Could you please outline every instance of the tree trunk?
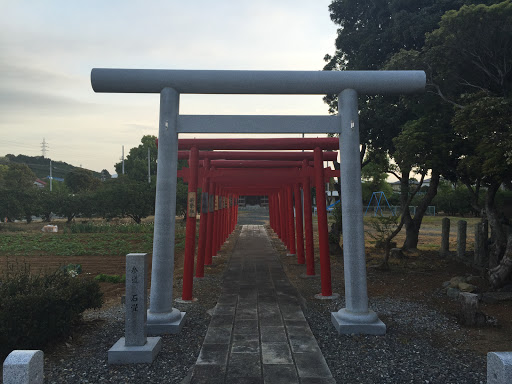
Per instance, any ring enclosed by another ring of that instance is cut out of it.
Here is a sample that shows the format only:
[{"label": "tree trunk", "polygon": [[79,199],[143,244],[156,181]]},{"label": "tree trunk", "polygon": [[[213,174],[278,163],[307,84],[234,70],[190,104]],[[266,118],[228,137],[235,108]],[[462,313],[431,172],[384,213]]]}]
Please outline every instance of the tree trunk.
[{"label": "tree trunk", "polygon": [[505,253],[499,265],[489,271],[489,281],[494,290],[503,286],[512,273],[512,235],[508,235],[507,244]]},{"label": "tree trunk", "polygon": [[405,250],[416,249],[419,238],[419,232],[423,218],[430,204],[436,195],[440,179],[440,174],[436,170],[432,170],[431,181],[426,193],[422,199],[416,210],[413,218],[411,218],[409,214],[404,223],[406,228],[406,237],[402,249]]}]

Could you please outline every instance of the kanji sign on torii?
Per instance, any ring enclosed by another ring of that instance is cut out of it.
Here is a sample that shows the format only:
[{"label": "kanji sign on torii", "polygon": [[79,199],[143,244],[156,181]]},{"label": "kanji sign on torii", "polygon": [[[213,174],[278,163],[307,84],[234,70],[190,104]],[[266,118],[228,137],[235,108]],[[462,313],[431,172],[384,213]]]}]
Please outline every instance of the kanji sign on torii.
[{"label": "kanji sign on torii", "polygon": [[[160,109],[157,187],[150,303],[147,320],[148,334],[178,333],[183,324],[184,314],[172,307],[172,295],[174,260],[174,242],[176,199],[176,182],[178,151],[178,133],[340,133],[340,156],[341,190],[343,222],[344,267],[346,307],[332,314],[333,324],[340,333],[385,334],[386,327],[368,307],[361,184],[359,126],[357,98],[358,94],[400,94],[423,92],[426,80],[424,71],[257,71],[102,69],[92,69],[91,82],[95,92],[134,93],[160,93]],[[179,93],[219,94],[338,94],[338,116],[196,116],[179,114]]]}]

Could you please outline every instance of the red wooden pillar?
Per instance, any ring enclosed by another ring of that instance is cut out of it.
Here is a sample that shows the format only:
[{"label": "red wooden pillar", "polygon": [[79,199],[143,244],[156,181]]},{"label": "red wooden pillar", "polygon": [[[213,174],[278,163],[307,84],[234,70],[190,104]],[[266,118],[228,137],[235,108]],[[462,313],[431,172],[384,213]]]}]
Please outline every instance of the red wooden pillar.
[{"label": "red wooden pillar", "polygon": [[295,210],[296,218],[295,217],[296,231],[296,237],[297,243],[296,247],[297,255],[297,260],[298,264],[305,264],[304,251],[303,224],[302,206],[300,189],[300,185],[296,182],[294,185]]},{"label": "red wooden pillar", "polygon": [[235,218],[235,227],[236,227],[238,219],[238,211],[239,203],[238,205],[239,200],[239,196],[237,193],[236,197],[236,201]]},{"label": "red wooden pillar", "polygon": [[225,205],[226,206],[225,211],[225,221],[224,225],[225,239],[226,241],[229,235],[229,227],[230,207],[230,195],[228,192],[225,197],[226,202]]},{"label": "red wooden pillar", "polygon": [[225,229],[225,200],[224,191],[221,191],[221,192],[219,196],[219,217],[220,215],[219,224],[219,236],[218,249],[220,250],[221,247],[224,241]]},{"label": "red wooden pillar", "polygon": [[210,182],[208,192],[208,212],[209,210],[208,217],[206,234],[205,259],[205,265],[212,265],[213,246],[214,226],[214,198],[216,186],[216,182]]},{"label": "red wooden pillar", "polygon": [[317,204],[318,231],[320,254],[321,282],[322,293],[321,291],[321,296],[332,296],[330,261],[328,242],[328,233],[324,178],[323,161],[323,156],[322,151],[318,146],[314,151],[316,200]]},{"label": "red wooden pillar", "polygon": [[276,230],[277,228],[276,235],[277,233],[279,239],[281,239],[281,218],[280,199],[280,193],[278,192],[276,192],[275,203],[276,201]]},{"label": "red wooden pillar", "polygon": [[271,229],[275,232],[274,225],[273,208],[274,210],[273,203],[273,197],[272,193],[269,197],[268,202],[269,200],[269,224]]},{"label": "red wooden pillar", "polygon": [[197,198],[198,171],[199,153],[197,147],[192,147],[190,151],[189,160],[190,177],[188,187],[187,212],[185,248],[184,267],[183,279],[182,300],[192,300],[193,279],[194,267],[195,240],[196,230]]},{"label": "red wooden pillar", "polygon": [[288,229],[288,236],[290,256],[292,255],[295,256],[296,254],[295,233],[294,224],[293,199],[292,190],[292,186],[288,185],[286,188],[287,201]]},{"label": "red wooden pillar", "polygon": [[287,246],[286,227],[286,212],[285,214],[286,209],[285,194],[283,189],[281,189],[280,192],[280,214],[281,214],[280,218],[281,226],[280,224],[281,232],[281,241],[285,244],[283,245]]},{"label": "red wooden pillar", "polygon": [[236,196],[234,193],[232,196],[232,203],[230,219],[230,234],[234,231],[235,225],[235,214],[236,200]]},{"label": "red wooden pillar", "polygon": [[220,190],[219,186],[217,184],[216,189],[214,203],[214,228],[212,248],[212,256],[216,256],[217,254],[219,242],[220,216],[219,210]]},{"label": "red wooden pillar", "polygon": [[[201,208],[200,218],[199,237],[198,251],[196,269],[196,277],[200,278],[204,277],[204,273],[205,257],[207,235],[208,211],[208,203],[209,179],[205,174],[202,185]],[[209,168],[209,159],[205,159],[204,166],[205,173]]]},{"label": "red wooden pillar", "polygon": [[[308,174],[303,180],[304,210],[305,239],[306,247],[306,264],[307,268],[306,275],[309,276],[315,276],[314,246],[313,236],[312,221],[312,207],[311,194],[310,179]],[[307,171],[308,167],[306,161],[304,161],[303,169]]]}]

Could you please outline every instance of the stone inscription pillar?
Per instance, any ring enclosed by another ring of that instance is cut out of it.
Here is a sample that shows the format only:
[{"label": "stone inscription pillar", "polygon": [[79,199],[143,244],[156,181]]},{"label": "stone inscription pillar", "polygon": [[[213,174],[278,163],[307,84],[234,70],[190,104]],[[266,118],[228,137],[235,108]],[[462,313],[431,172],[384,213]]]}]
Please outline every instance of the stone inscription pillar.
[{"label": "stone inscription pillar", "polygon": [[161,349],[162,342],[160,337],[147,337],[146,323],[147,315],[146,309],[147,295],[147,278],[149,261],[148,254],[144,253],[134,253],[126,255],[126,290],[125,313],[125,337],[120,338],[108,352],[108,364],[121,364],[152,363]]}]

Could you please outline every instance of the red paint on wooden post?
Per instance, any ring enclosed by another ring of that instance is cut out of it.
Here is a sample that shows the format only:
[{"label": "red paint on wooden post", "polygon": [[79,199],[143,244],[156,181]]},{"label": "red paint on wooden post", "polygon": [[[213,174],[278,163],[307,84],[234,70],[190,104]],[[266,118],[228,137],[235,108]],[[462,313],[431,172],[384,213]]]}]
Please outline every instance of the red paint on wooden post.
[{"label": "red paint on wooden post", "polygon": [[220,189],[218,185],[217,184],[214,200],[214,231],[212,247],[212,256],[216,256],[217,255],[219,240],[219,229],[220,225],[219,208],[219,199]]},{"label": "red paint on wooden post", "polygon": [[309,176],[305,176],[303,181],[304,211],[305,238],[306,248],[306,269],[307,267],[306,275],[311,276],[315,276],[314,246],[313,238],[312,219],[312,211],[311,190]]},{"label": "red paint on wooden post", "polygon": [[288,227],[289,250],[291,255],[296,255],[295,233],[294,224],[293,200],[292,190],[292,186],[288,185],[286,188],[287,200]]},{"label": "red paint on wooden post", "polygon": [[285,246],[288,248],[287,226],[286,207],[286,194],[284,190],[285,189],[281,189],[280,194],[280,200],[281,222],[281,239]]},{"label": "red paint on wooden post", "polygon": [[205,255],[205,265],[211,265],[212,263],[213,248],[214,224],[214,197],[216,186],[215,182],[210,181],[209,185],[208,194],[208,211],[209,211],[208,215],[207,228],[206,232],[207,234],[206,238]]},{"label": "red paint on wooden post", "polygon": [[182,299],[185,300],[192,300],[193,279],[194,265],[195,242],[196,228],[197,200],[198,168],[198,150],[196,147],[192,147],[190,151],[189,165],[190,171],[190,177],[188,187],[187,210],[185,248]]},{"label": "red paint on wooden post", "polygon": [[298,264],[305,264],[304,251],[303,223],[302,206],[300,188],[300,186],[297,182],[294,186],[295,210],[296,219],[295,217],[296,230],[296,239],[297,243],[296,247],[297,259]]},{"label": "red paint on wooden post", "polygon": [[322,296],[332,296],[330,261],[328,242],[328,233],[326,208],[325,189],[323,171],[324,173],[323,165],[322,150],[318,147],[314,149],[315,155],[315,182],[317,209],[318,231],[320,254],[320,259]]},{"label": "red paint on wooden post", "polygon": [[[204,277],[205,254],[206,248],[207,229],[208,217],[208,201],[209,179],[208,177],[203,177],[201,203],[200,221],[199,234],[199,239],[197,260],[196,265],[196,277],[200,278]],[[209,170],[209,161],[207,158],[205,161],[205,170]]]}]

